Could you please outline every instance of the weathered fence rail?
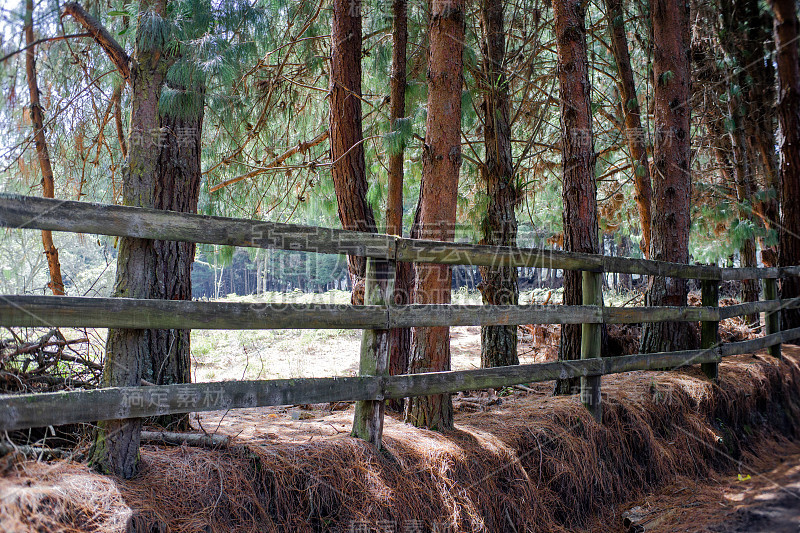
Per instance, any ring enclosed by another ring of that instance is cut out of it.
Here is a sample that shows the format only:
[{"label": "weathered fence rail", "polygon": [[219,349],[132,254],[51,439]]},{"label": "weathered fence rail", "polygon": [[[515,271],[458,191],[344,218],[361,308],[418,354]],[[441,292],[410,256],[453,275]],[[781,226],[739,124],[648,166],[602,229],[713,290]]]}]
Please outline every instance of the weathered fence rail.
[{"label": "weathered fence rail", "polygon": [[[720,310],[713,308],[691,308],[669,307],[640,309],[632,308],[601,308],[593,306],[549,306],[533,305],[511,306],[451,305],[368,306],[316,304],[259,304],[131,299],[34,296],[9,296],[0,301],[0,314],[3,318],[3,325],[24,326],[103,327],[141,329],[155,328],[186,329],[381,329],[417,326],[443,326],[598,323],[634,323],[638,322],[720,320]],[[768,307],[773,310],[780,304],[776,301]]]},{"label": "weathered fence rail", "polygon": [[[721,358],[766,348],[780,358],[780,344],[800,339],[800,328],[781,332],[779,318],[780,309],[800,307],[800,300],[779,300],[776,279],[800,275],[800,266],[777,268],[724,268],[536,249],[498,247],[406,239],[400,237],[294,225],[0,194],[0,226],[141,238],[365,256],[370,257],[368,271],[398,261],[431,263],[554,268],[583,271],[584,306],[386,305],[376,290],[378,280],[368,274],[366,305],[271,303],[244,303],[40,296],[0,296],[0,325],[128,328],[133,329],[230,329],[331,328],[364,330],[361,377],[223,382],[0,396],[0,431],[52,425],[261,406],[354,400],[373,407],[387,399],[439,394],[572,377],[582,377],[582,398],[596,418],[600,418],[600,376],[628,371],[662,369],[699,363],[710,378],[716,378]],[[379,332],[392,328],[438,326],[539,324],[583,324],[582,360],[486,369],[389,376],[375,353]],[[689,321],[702,323],[701,350],[600,358],[598,324],[656,322]],[[702,282],[702,307],[603,307],[600,274],[610,272],[698,279]],[[765,312],[767,335],[751,340],[720,345],[717,324],[723,319]],[[718,308],[718,285],[721,280],[763,279],[765,300]],[[382,411],[369,408],[358,416],[382,419]]]},{"label": "weathered fence rail", "polygon": [[694,265],[532,248],[515,248],[410,239],[387,235],[261,221],[199,215],[151,209],[0,194],[0,226],[116,236],[238,246],[353,255],[404,262],[552,268],[556,269],[622,273],[706,280],[758,279],[800,275],[800,266],[777,268],[723,268],[705,265]]},{"label": "weathered fence rail", "polygon": [[0,431],[71,423],[256,407],[349,401],[379,400],[511,386],[563,378],[600,376],[640,370],[659,370],[703,363],[719,363],[724,357],[747,353],[800,338],[800,327],[757,339],[724,344],[711,349],[586,359],[574,361],[542,363],[483,369],[413,374],[397,376],[375,376],[283,379],[259,381],[240,381],[117,388],[8,396],[0,396]]},{"label": "weathered fence rail", "polygon": [[721,320],[761,312],[772,312],[800,306],[800,302],[783,300],[762,301],[723,307],[649,307],[645,308],[545,305],[501,305],[493,306],[450,304],[389,306],[367,305],[277,303],[241,303],[49,296],[3,296],[0,300],[1,325],[25,327],[79,327],[153,329],[380,329],[439,326],[461,326],[600,323],[613,324],[674,321],[692,322]]}]

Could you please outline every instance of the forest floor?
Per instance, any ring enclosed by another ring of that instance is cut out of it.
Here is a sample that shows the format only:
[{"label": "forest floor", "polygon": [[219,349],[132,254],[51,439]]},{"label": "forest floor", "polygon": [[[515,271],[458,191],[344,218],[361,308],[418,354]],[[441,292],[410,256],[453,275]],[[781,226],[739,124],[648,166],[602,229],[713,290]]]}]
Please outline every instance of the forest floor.
[{"label": "forest floor", "polygon": [[[604,377],[604,425],[595,424],[574,397],[551,397],[552,383],[535,384],[527,391],[516,390],[481,409],[458,409],[455,430],[444,434],[408,427],[396,413],[386,417],[385,454],[377,454],[362,442],[349,436],[353,413],[352,404],[262,408],[198,414],[193,419],[194,428],[234,437],[233,447],[213,450],[189,447],[141,446],[142,474],[129,482],[97,475],[82,463],[0,460],[0,531],[277,531],[401,532],[630,531],[777,532],[798,530],[796,491],[800,482],[800,447],[785,437],[798,434],[796,397],[800,379],[800,347],[784,346],[785,362],[779,364],[764,353],[732,357],[722,364],[720,387],[709,384],[696,368],[669,372],[634,372]],[[629,515],[645,529],[625,529],[622,519]]]},{"label": "forest floor", "polygon": [[750,463],[741,465],[738,473],[731,475],[716,475],[705,481],[687,478],[682,478],[629,504],[623,515],[631,518],[646,531],[665,533],[676,532],[709,533],[797,533],[800,529],[800,444],[786,442],[784,446],[774,446],[771,453],[752,458]]},{"label": "forest floor", "polygon": [[[590,530],[609,533],[645,531],[664,533],[676,532],[711,533],[800,533],[800,442],[780,439],[763,441],[745,460],[734,460],[736,473],[709,471],[707,479],[680,475],[671,483],[619,505],[614,513],[594,523]],[[335,406],[319,404],[284,408],[250,409],[197,415],[196,423],[207,431],[237,436],[248,442],[263,444],[307,444],[320,439],[349,435],[354,411],[349,403]],[[552,382],[535,384],[526,392],[515,391],[495,404],[481,409],[488,415],[494,413],[500,416],[516,411],[521,414],[531,409],[547,409],[549,401],[559,401],[551,398]],[[461,409],[456,395],[457,423],[477,426],[471,403]],[[480,347],[480,336],[468,328],[458,328],[466,331],[451,333],[453,342],[462,341],[462,346],[476,342]],[[399,415],[390,413],[387,419],[387,435],[404,428]],[[800,348],[790,346],[783,349],[795,356],[800,355]],[[742,364],[756,357],[746,355],[735,358]],[[643,373],[629,373],[630,378],[640,378]],[[606,378],[615,381],[623,376]],[[614,389],[619,389],[619,383],[614,383]]]}]

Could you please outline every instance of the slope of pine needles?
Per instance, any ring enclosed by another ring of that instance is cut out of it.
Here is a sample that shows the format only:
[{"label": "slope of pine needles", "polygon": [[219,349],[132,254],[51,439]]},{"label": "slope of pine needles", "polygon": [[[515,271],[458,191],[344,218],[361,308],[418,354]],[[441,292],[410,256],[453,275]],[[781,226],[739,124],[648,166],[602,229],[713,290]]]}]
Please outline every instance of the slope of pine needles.
[{"label": "slope of pine needles", "polygon": [[372,451],[366,444],[345,435],[302,443],[263,446],[240,440],[224,449],[142,447],[142,475],[128,482],[95,475],[85,465],[63,462],[43,463],[6,461],[0,483],[0,531],[134,531],[138,532],[253,531],[458,531],[473,532],[598,530],[618,522],[620,505],[645,491],[671,482],[678,476],[702,478],[713,472],[734,471],[738,462],[752,459],[769,441],[797,438],[800,418],[800,349],[785,346],[783,363],[762,354],[736,357],[722,365],[719,385],[710,384],[696,369],[653,373],[637,372],[604,378],[604,424],[596,424],[574,397],[520,395],[485,412],[458,414],[456,431],[445,434],[416,429],[387,418],[384,454]]}]

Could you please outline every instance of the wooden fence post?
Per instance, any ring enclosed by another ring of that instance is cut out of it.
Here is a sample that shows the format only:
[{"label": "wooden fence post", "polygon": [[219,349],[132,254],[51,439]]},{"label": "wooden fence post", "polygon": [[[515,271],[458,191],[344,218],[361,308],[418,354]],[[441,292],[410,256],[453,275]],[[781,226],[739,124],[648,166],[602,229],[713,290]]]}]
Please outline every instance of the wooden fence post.
[{"label": "wooden fence post", "polygon": [[[388,359],[390,351],[390,337],[388,329],[363,329],[360,357],[359,376],[386,376],[388,372]],[[391,261],[367,258],[364,304],[387,306],[394,292],[395,262]],[[381,398],[376,400],[360,401],[356,402],[352,435],[370,442],[380,450],[385,410],[385,401]]]},{"label": "wooden fence post", "polygon": [[[701,280],[701,302],[703,307],[718,307],[719,295],[719,280]],[[701,349],[713,349],[719,342],[718,321],[701,321]],[[717,381],[719,364],[714,362],[710,363],[701,363],[701,369],[710,380]]]},{"label": "wooden fence post", "polygon": [[[767,335],[780,332],[781,326],[781,312],[778,310],[773,312],[765,312],[765,323]],[[777,285],[777,280],[774,278],[763,278],[764,296],[765,300],[779,300]],[[782,358],[780,343],[769,347],[769,354],[778,359]]]},{"label": "wooden fence post", "polygon": [[[601,376],[595,376],[581,377],[581,400],[585,407],[590,411],[597,422],[602,422],[602,410],[600,389],[601,383]],[[581,359],[601,358],[601,333],[602,324],[590,323],[583,323],[581,331]],[[603,283],[602,272],[582,271],[582,305],[588,305],[603,306],[602,289]]]}]

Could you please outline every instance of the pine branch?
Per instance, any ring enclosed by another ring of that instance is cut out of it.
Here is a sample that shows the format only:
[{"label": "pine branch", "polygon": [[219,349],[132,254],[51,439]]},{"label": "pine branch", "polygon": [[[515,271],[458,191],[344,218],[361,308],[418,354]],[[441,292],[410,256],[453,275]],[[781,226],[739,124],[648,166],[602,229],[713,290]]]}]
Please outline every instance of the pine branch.
[{"label": "pine branch", "polygon": [[64,5],[64,11],[63,15],[70,15],[82,26],[87,30],[98,44],[102,47],[121,74],[127,81],[130,77],[130,58],[124,49],[111,35],[102,25],[99,21],[90,15],[82,6],[75,2],[70,2]]},{"label": "pine branch", "polygon": [[303,153],[310,148],[319,144],[326,140],[329,135],[329,130],[320,134],[310,141],[306,142],[301,142],[296,145],[274,159],[267,167],[254,170],[250,172],[228,180],[211,187],[210,192],[214,192],[230,185],[258,175],[270,170],[274,167],[282,164],[285,160],[299,152]]},{"label": "pine branch", "polygon": [[22,48],[9,53],[1,58],[0,59],[0,63],[4,62],[18,54],[26,51],[29,49],[44,43],[56,42],[68,39],[75,38],[91,37],[91,33],[79,33],[81,34],[62,35],[39,39]]}]

